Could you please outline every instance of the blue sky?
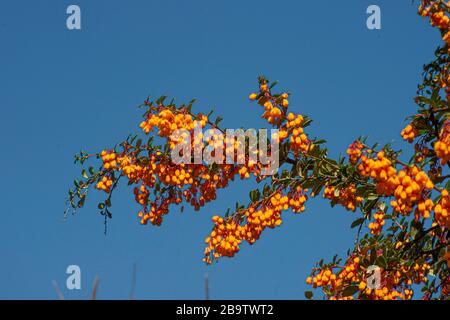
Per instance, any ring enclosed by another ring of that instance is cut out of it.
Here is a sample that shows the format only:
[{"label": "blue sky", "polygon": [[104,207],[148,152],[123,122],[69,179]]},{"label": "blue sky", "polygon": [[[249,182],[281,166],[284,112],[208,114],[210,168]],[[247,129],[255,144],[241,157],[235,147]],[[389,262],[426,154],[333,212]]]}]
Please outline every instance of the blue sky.
[{"label": "blue sky", "polygon": [[[203,299],[203,275],[209,274],[211,299],[302,299],[307,288],[304,282],[315,262],[321,258],[330,259],[336,253],[343,254],[352,246],[355,234],[348,228],[357,215],[339,208],[331,209],[326,201],[315,199],[308,202],[306,212],[300,215],[285,213],[282,227],[266,232],[252,248],[245,244],[237,256],[207,268],[202,262],[203,240],[211,229],[211,216],[223,213],[238,200],[246,204],[251,185],[237,182],[199,212],[173,210],[160,228],[139,225],[131,190],[124,189],[116,194],[107,236],[103,235],[103,221],[95,206],[100,194],[93,192],[85,208],[64,222],[65,196],[74,178],[79,176],[81,168],[73,165],[73,155],[81,149],[93,152],[112,146],[132,132],[139,132],[140,111],[136,108],[149,94],[174,96],[179,103],[198,98],[195,110],[204,111],[214,108],[223,118],[223,126],[256,128],[264,126],[258,107],[247,100],[248,94],[256,89],[256,77],[261,74],[273,80],[280,80],[280,88],[291,91],[291,110],[313,117],[314,121],[308,133],[327,139],[331,156],[339,156],[358,135],[365,134],[382,143],[394,141],[397,147],[404,147],[399,134],[405,123],[404,118],[414,112],[413,98],[421,73],[421,66],[432,59],[440,36],[417,13],[410,0],[386,1],[275,1],[161,1],[117,1],[9,0],[0,2],[0,131],[2,139],[0,198],[0,298],[57,299],[51,280],[58,280],[66,299],[88,298],[96,275],[100,276],[99,299],[128,299],[133,262],[137,265],[136,299]],[[65,289],[65,269],[72,264],[80,265],[82,275],[82,290]],[[71,4],[80,5],[82,17],[82,30],[70,31],[66,28],[66,8]],[[382,29],[373,31],[366,29],[366,8],[373,3],[379,5],[382,13]]]}]

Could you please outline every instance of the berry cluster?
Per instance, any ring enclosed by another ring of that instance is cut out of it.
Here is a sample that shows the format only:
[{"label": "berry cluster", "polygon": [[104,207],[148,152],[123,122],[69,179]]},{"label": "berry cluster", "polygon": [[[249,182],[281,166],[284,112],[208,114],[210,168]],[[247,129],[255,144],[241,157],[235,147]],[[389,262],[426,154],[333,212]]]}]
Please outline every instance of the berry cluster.
[{"label": "berry cluster", "polygon": [[290,149],[297,155],[302,153],[304,154],[311,150],[314,146],[313,144],[305,133],[303,128],[304,118],[302,115],[295,115],[293,112],[287,113],[287,109],[289,105],[288,96],[289,96],[286,92],[279,95],[272,95],[264,80],[260,87],[260,92],[250,94],[250,100],[257,100],[260,105],[264,107],[265,112],[263,113],[262,118],[266,119],[271,124],[277,126],[279,130],[278,137],[279,141],[282,141],[289,137]]},{"label": "berry cluster", "polygon": [[210,234],[205,240],[206,244],[205,255],[204,261],[209,264],[223,256],[232,257],[239,251],[239,244],[244,240],[250,244],[254,244],[259,238],[262,232],[267,228],[272,229],[282,225],[281,212],[291,209],[295,212],[302,212],[305,208],[304,204],[307,200],[306,194],[307,190],[302,190],[299,186],[287,192],[284,196],[281,192],[276,192],[243,210],[234,215],[235,218],[228,218],[224,219],[217,216],[213,217],[214,226]]},{"label": "berry cluster", "polygon": [[[379,288],[372,289],[367,286],[368,277],[372,275],[367,270],[368,250],[363,249],[360,256],[351,254],[343,266],[333,265],[325,265],[319,268],[313,269],[313,274],[306,279],[306,283],[310,285],[314,288],[321,287],[324,291],[329,293],[330,300],[351,300],[355,298],[361,299],[384,300],[395,300],[400,299],[407,300],[411,299],[413,294],[412,285],[428,282],[427,276],[430,272],[431,266],[426,263],[415,263],[410,266],[400,265],[388,270],[379,269],[381,282]],[[357,287],[356,294],[353,289],[351,294],[346,294],[343,288],[355,286],[355,283]],[[380,249],[377,254],[382,254]],[[367,262],[362,264],[363,259]]]},{"label": "berry cluster", "polygon": [[434,13],[430,15],[431,24],[432,26],[436,26],[437,27],[440,29],[448,29],[450,25],[449,24],[450,20],[448,16],[442,11],[439,11]]},{"label": "berry cluster", "polygon": [[450,121],[447,120],[444,125],[438,141],[436,141],[434,145],[434,149],[436,153],[436,155],[440,160],[441,164],[443,165],[450,161]]},{"label": "berry cluster", "polygon": [[331,200],[343,206],[348,210],[355,211],[358,206],[364,199],[364,198],[356,195],[356,189],[355,185],[351,185],[345,188],[337,189],[333,186],[329,185],[326,185],[323,193],[323,197]]},{"label": "berry cluster", "polygon": [[417,135],[418,135],[418,131],[417,130],[413,125],[414,124],[408,124],[401,132],[401,134],[402,138],[410,143],[412,143]]},{"label": "berry cluster", "polygon": [[357,166],[362,176],[373,178],[377,182],[377,193],[381,195],[391,195],[395,189],[397,185],[395,178],[396,178],[396,168],[392,165],[392,161],[386,157],[385,157],[385,152],[381,151],[377,153],[375,160],[364,155],[361,158],[361,163]]},{"label": "berry cluster", "polygon": [[362,155],[362,150],[364,147],[364,146],[361,142],[357,140],[352,143],[347,150],[347,155],[348,153],[350,163],[354,165],[359,161]]},{"label": "berry cluster", "polygon": [[103,191],[107,193],[110,193],[111,189],[111,187],[113,184],[113,180],[108,176],[103,176],[100,181],[99,180],[95,186],[95,188]]},{"label": "berry cluster", "polygon": [[450,201],[449,192],[445,189],[441,191],[441,198],[436,205],[434,209],[435,214],[435,218],[436,220],[441,226],[449,228],[450,226]]},{"label": "berry cluster", "polygon": [[[413,167],[406,170],[399,171],[394,180],[396,187],[394,193],[395,200],[391,200],[391,205],[395,211],[404,214],[410,213],[415,205],[424,198],[426,191],[433,189],[434,185],[425,172],[420,170],[418,167]],[[424,200],[425,210],[430,207],[430,203]]]},{"label": "berry cluster", "polygon": [[106,170],[114,169],[117,167],[116,154],[116,152],[103,150],[100,154],[101,157],[103,162],[103,166],[105,169]]},{"label": "berry cluster", "polygon": [[369,227],[371,234],[373,234],[377,237],[380,233],[382,229],[385,224],[385,220],[384,217],[385,215],[383,211],[378,212],[374,213],[373,217],[375,221],[374,222],[370,222],[368,227]]}]

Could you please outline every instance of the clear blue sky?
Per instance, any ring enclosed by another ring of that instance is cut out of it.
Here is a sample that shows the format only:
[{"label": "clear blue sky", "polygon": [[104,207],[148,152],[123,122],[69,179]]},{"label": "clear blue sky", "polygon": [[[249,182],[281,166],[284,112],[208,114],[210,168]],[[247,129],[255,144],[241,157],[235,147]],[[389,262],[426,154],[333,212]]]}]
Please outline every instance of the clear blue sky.
[{"label": "clear blue sky", "polygon": [[[219,192],[217,201],[208,205],[199,213],[187,209],[182,215],[176,209],[165,220],[161,228],[139,225],[136,215],[138,210],[130,189],[117,193],[107,236],[103,235],[103,220],[95,206],[100,194],[93,192],[85,208],[63,222],[66,194],[74,178],[79,176],[81,168],[73,165],[73,155],[81,149],[93,152],[112,146],[132,132],[138,132],[141,113],[136,107],[149,94],[175,96],[180,103],[192,98],[198,98],[196,110],[216,109],[226,127],[261,127],[264,123],[258,118],[262,110],[247,101],[248,94],[256,89],[256,77],[261,74],[281,82],[281,87],[292,92],[291,109],[315,119],[309,134],[327,139],[331,156],[338,156],[360,134],[370,135],[372,141],[395,142],[398,147],[404,146],[399,135],[406,117],[414,112],[413,98],[421,73],[421,66],[432,59],[439,37],[417,13],[410,0],[294,1],[162,1],[81,1],[50,0],[36,1],[5,0],[0,2],[0,130],[2,138],[0,200],[0,298],[53,299],[57,296],[50,282],[57,279],[67,299],[88,298],[95,275],[100,277],[99,298],[128,299],[130,288],[132,264],[137,263],[136,299],[203,299],[203,275],[209,274],[211,299],[301,299],[306,286],[304,282],[313,264],[322,257],[330,260],[335,253],[343,254],[352,246],[355,233],[348,228],[357,215],[339,208],[331,209],[326,201],[318,199],[308,202],[306,211],[301,216],[286,212],[282,228],[267,231],[251,249],[247,244],[234,259],[224,259],[216,265],[207,268],[201,261],[205,237],[211,229],[210,216],[223,213],[238,200],[247,203],[249,185],[235,182],[229,190]],[[82,272],[82,291],[65,289],[65,268],[71,264],[80,265]],[[82,9],[82,31],[66,30],[66,7],[77,3]],[[371,4],[380,5],[382,12],[382,30],[372,32],[366,28],[366,8]]]}]

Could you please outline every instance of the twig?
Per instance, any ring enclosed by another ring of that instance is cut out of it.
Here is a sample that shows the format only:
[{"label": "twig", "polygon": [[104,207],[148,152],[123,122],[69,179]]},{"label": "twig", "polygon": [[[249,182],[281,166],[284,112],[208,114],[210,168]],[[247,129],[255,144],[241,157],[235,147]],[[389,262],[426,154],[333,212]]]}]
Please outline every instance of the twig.
[{"label": "twig", "polygon": [[205,275],[204,282],[205,296],[205,300],[209,300],[209,278],[207,272]]},{"label": "twig", "polygon": [[96,300],[97,292],[99,284],[99,278],[100,277],[96,276],[93,284],[92,296],[91,298],[92,300]]},{"label": "twig", "polygon": [[61,290],[60,289],[58,284],[57,281],[53,280],[52,283],[53,286],[58,296],[59,300],[64,300],[64,296]]}]

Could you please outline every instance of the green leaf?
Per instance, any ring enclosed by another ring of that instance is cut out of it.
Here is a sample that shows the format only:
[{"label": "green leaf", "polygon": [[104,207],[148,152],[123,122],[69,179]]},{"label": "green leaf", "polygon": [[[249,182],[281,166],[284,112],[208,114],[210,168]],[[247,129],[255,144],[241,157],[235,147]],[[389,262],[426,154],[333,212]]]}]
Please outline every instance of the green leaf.
[{"label": "green leaf", "polygon": [[140,147],[142,143],[142,139],[138,139],[136,143],[136,148],[139,148]]},{"label": "green leaf", "polygon": [[310,300],[311,299],[313,298],[313,292],[311,291],[306,291],[304,294],[306,298]]},{"label": "green leaf", "polygon": [[156,100],[156,104],[159,105],[163,104],[163,103],[167,97],[168,96],[164,96],[164,95],[162,96]]},{"label": "green leaf", "polygon": [[385,202],[382,202],[378,203],[378,208],[383,211],[384,211],[386,207],[386,203]]},{"label": "green leaf", "polygon": [[259,200],[260,198],[260,194],[259,190],[251,190],[249,196],[250,196],[250,200],[253,202],[255,202]]},{"label": "green leaf", "polygon": [[279,81],[277,80],[273,82],[269,87],[269,89],[271,89],[279,83]]},{"label": "green leaf", "polygon": [[215,121],[214,124],[217,126],[223,118],[219,116],[218,116]]},{"label": "green leaf", "polygon": [[323,187],[325,186],[326,182],[323,180],[319,180],[313,187],[312,192],[316,195],[318,195]]},{"label": "green leaf", "polygon": [[352,222],[351,227],[352,229],[358,226],[359,226],[364,223],[365,219],[363,218],[360,218],[356,219],[356,220]]},{"label": "green leaf", "polygon": [[376,249],[372,249],[371,251],[370,258],[370,263],[373,264],[375,263],[377,256],[377,254]]},{"label": "green leaf", "polygon": [[345,288],[342,294],[344,298],[345,297],[352,296],[359,291],[359,288],[356,286],[350,286]]},{"label": "green leaf", "polygon": [[385,258],[384,256],[380,256],[376,259],[375,264],[376,265],[384,269],[387,267],[387,263]]},{"label": "green leaf", "polygon": [[378,199],[379,197],[379,196],[375,194],[373,194],[369,195],[366,199],[369,201],[373,201]]}]

